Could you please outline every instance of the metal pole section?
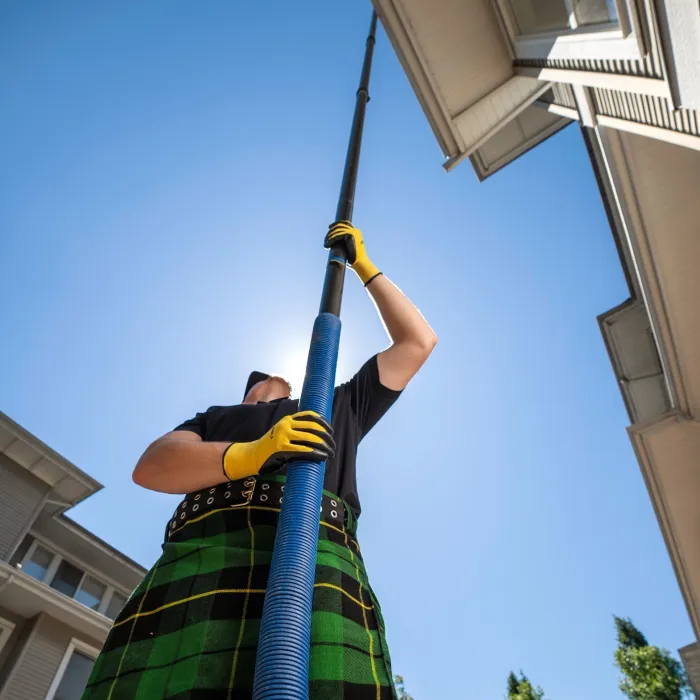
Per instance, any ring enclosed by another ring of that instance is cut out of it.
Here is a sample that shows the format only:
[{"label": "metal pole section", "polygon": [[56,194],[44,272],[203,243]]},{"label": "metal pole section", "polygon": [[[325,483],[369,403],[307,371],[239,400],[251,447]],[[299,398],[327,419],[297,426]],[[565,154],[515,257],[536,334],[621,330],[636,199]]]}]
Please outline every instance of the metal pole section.
[{"label": "metal pole section", "polygon": [[[284,494],[264,603],[256,660],[253,700],[308,700],[308,686],[312,606],[320,511],[325,464],[296,461],[288,464]],[[347,255],[343,246],[335,246],[329,254],[320,310],[314,324],[299,410],[313,410],[331,421],[341,323],[339,319]],[[373,12],[356,104],[346,162],[335,220],[350,220],[352,215],[362,134],[377,21]]]},{"label": "metal pole section", "polygon": [[[352,221],[354,202],[366,107],[369,100],[369,82],[376,34],[377,18],[376,12],[373,12],[365,53],[360,82],[356,95],[356,102],[340,192],[337,207],[335,221]],[[330,251],[325,281],[321,299],[320,312],[328,312],[339,316],[340,312],[345,274],[346,252],[343,246],[335,246]]]}]

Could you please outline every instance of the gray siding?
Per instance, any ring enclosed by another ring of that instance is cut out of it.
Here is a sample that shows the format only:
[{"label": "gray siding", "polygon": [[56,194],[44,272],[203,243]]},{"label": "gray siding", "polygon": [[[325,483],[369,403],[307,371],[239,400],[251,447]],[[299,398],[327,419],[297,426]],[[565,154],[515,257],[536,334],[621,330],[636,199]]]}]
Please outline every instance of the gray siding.
[{"label": "gray siding", "polygon": [[5,608],[0,607],[0,617],[16,624],[9,638],[0,653],[0,689],[1,689],[18,650],[22,645],[28,629],[31,629],[32,624],[20,616]]},{"label": "gray siding", "polygon": [[[46,615],[38,617],[33,630],[26,642],[26,646],[0,695],[0,700],[44,700],[72,638],[77,636],[73,629]],[[94,641],[84,640],[98,648],[102,646]]]},{"label": "gray siding", "polygon": [[28,524],[27,520],[35,516],[37,507],[49,489],[48,485],[18,466],[4,455],[0,454],[0,560],[6,560],[11,549]]},{"label": "gray siding", "polygon": [[697,642],[680,649],[679,653],[683,662],[689,681],[696,698],[700,696],[700,649]]},{"label": "gray siding", "polygon": [[658,97],[618,91],[593,88],[591,91],[596,110],[598,114],[641,123],[693,135],[700,135],[700,119],[697,111],[684,109],[673,109],[668,100]]}]

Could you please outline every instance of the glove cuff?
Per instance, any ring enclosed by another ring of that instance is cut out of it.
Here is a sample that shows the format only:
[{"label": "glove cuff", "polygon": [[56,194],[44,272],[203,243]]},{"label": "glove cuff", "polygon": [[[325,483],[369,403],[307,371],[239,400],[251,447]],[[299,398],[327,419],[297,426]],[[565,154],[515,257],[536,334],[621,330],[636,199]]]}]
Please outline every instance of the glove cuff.
[{"label": "glove cuff", "polygon": [[380,274],[380,270],[367,258],[356,260],[352,267],[365,286],[375,277]]},{"label": "glove cuff", "polygon": [[241,479],[258,473],[260,467],[256,463],[254,447],[255,443],[232,443],[225,450],[222,457],[222,466],[224,474],[228,480],[233,481]]}]

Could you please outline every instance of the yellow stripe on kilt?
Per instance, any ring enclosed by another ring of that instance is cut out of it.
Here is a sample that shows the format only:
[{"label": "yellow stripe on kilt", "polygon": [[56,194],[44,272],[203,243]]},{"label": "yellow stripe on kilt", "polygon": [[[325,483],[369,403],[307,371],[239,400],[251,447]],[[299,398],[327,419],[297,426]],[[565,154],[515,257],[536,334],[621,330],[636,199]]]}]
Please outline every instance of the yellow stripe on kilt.
[{"label": "yellow stripe on kilt", "polygon": [[340,587],[333,584],[327,583],[318,583],[314,584],[314,588],[321,587],[325,587],[329,588],[334,589],[342,593],[347,597],[360,606],[366,610],[371,610],[374,608],[372,606],[368,606],[359,600],[355,598],[346,591]]},{"label": "yellow stripe on kilt", "polygon": [[245,594],[258,593],[265,593],[265,589],[216,589],[171,602],[163,605],[155,609],[144,612],[138,612],[114,624],[113,629],[134,619],[154,614],[177,605],[205,597],[218,594],[245,593]]},{"label": "yellow stripe on kilt", "polygon": [[[114,624],[113,629],[135,619],[155,614],[169,608],[198,599],[209,596],[219,594],[264,594],[267,589],[259,589],[244,588],[240,589],[216,589],[167,603],[155,609],[144,612],[138,612]],[[368,606],[340,587],[333,584],[323,582],[314,584],[314,588],[325,587],[337,590],[361,607],[366,610],[372,610],[373,606]]]}]

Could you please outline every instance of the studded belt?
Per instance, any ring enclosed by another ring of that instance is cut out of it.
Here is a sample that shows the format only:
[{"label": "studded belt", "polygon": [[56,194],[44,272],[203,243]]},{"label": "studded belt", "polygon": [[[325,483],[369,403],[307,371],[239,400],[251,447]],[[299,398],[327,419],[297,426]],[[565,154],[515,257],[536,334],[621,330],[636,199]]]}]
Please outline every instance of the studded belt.
[{"label": "studded belt", "polygon": [[[267,507],[279,510],[283,502],[285,485],[284,481],[270,480],[259,477],[250,477],[246,479],[223,483],[213,487],[188,494],[178,507],[169,522],[166,537],[192,519],[197,518],[212,510],[250,506]],[[320,519],[341,528],[347,523],[347,513],[343,500],[323,493],[320,511]]]}]

